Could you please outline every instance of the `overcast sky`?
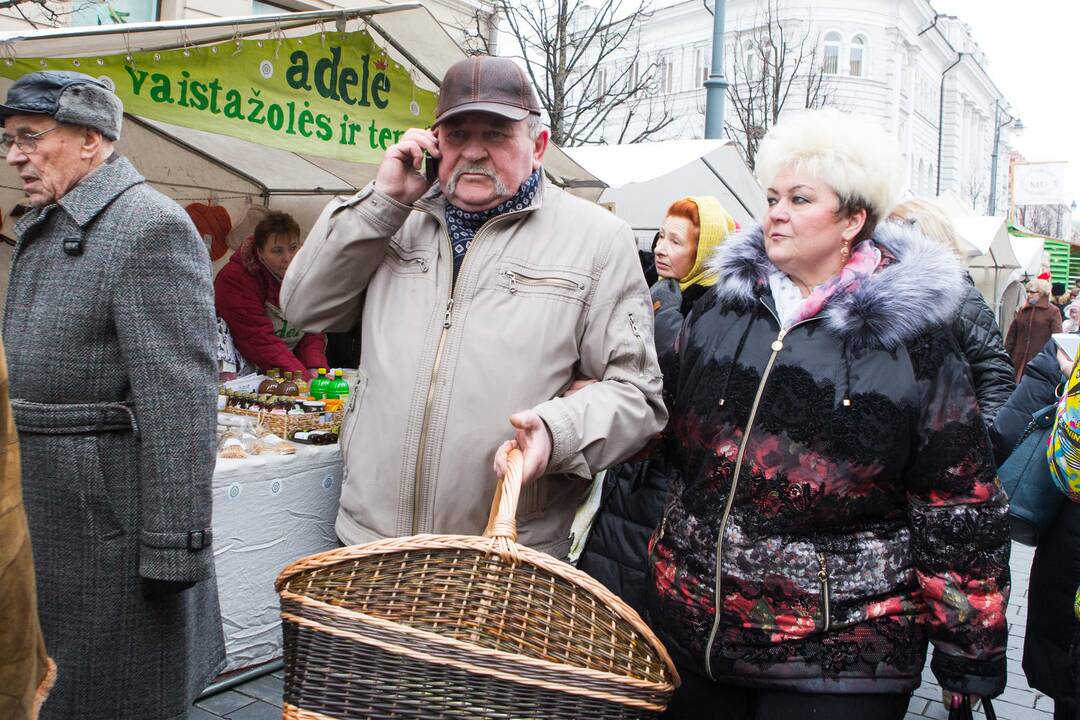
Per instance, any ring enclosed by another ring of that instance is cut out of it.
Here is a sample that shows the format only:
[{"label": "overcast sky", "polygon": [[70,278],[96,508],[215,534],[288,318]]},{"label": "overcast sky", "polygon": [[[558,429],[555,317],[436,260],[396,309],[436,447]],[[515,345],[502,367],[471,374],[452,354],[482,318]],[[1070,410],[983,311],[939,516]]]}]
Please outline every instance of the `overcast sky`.
[{"label": "overcast sky", "polygon": [[1020,2],[1001,0],[930,0],[938,12],[956,15],[970,26],[974,37],[989,59],[989,73],[1022,120],[1026,129],[1013,143],[1030,161],[1053,160],[1069,160],[1067,192],[1080,206],[1080,0],[1024,0]]}]

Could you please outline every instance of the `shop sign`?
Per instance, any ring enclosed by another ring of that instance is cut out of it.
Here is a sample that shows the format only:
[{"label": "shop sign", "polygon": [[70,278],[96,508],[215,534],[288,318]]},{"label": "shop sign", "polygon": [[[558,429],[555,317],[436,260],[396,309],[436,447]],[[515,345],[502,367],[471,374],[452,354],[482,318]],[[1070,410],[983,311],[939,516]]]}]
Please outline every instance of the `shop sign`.
[{"label": "shop sign", "polygon": [[9,58],[0,63],[0,75],[14,79],[26,73],[41,70],[68,70],[86,73],[112,85],[128,113],[181,126],[222,134],[300,153],[358,162],[376,163],[408,127],[428,127],[434,118],[436,95],[415,86],[416,70],[393,61],[366,31],[254,40],[235,40],[215,45],[97,57],[65,58]]}]

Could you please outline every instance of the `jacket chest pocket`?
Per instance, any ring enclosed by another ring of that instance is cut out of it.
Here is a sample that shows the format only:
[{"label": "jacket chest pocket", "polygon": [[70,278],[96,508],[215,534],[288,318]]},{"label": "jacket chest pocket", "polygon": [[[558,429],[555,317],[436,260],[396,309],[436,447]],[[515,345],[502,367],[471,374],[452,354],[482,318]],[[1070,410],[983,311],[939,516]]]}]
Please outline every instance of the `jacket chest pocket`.
[{"label": "jacket chest pocket", "polygon": [[425,251],[413,250],[407,250],[391,240],[387,246],[384,256],[385,263],[392,273],[399,275],[423,275],[429,272],[431,264],[431,254]]},{"label": "jacket chest pocket", "polygon": [[496,285],[511,295],[521,297],[540,296],[584,306],[592,282],[588,274],[563,267],[541,267],[512,262],[499,264],[496,269]]}]

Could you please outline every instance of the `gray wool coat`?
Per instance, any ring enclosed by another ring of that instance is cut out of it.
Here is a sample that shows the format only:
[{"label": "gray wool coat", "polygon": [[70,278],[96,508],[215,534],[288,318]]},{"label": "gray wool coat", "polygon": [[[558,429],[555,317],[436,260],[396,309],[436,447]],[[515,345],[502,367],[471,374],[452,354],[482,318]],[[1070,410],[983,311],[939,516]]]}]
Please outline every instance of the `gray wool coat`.
[{"label": "gray wool coat", "polygon": [[149,187],[127,159],[115,155],[51,206],[30,212],[18,223],[3,329],[10,374],[10,393],[20,438],[24,495],[34,554],[40,617],[47,648],[59,668],[57,682],[41,713],[44,720],[151,720],[184,718],[193,699],[223,667],[224,651],[211,544],[211,482],[215,459],[216,329],[208,253],[185,212],[174,202]]}]

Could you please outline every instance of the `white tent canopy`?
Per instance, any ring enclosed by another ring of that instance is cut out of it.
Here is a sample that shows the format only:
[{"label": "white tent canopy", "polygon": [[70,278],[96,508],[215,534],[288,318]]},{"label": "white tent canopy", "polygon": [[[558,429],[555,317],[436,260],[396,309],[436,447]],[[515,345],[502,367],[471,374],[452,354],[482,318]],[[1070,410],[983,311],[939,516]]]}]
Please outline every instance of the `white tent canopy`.
[{"label": "white tent canopy", "polygon": [[994,216],[979,216],[973,208],[953,192],[945,192],[934,201],[947,215],[967,253],[966,264],[977,287],[991,308],[998,308],[999,325],[1008,313],[1001,312],[1001,298],[1013,278],[1023,266],[1014,249],[1005,218]]},{"label": "white tent canopy", "polygon": [[733,144],[722,140],[677,140],[664,142],[576,147],[565,150],[570,156],[609,187],[600,196],[600,202],[612,203],[614,212],[632,225],[641,245],[647,246],[672,202],[688,195],[714,195],[741,225],[745,226],[761,217],[766,207],[764,192],[742,160]]}]

